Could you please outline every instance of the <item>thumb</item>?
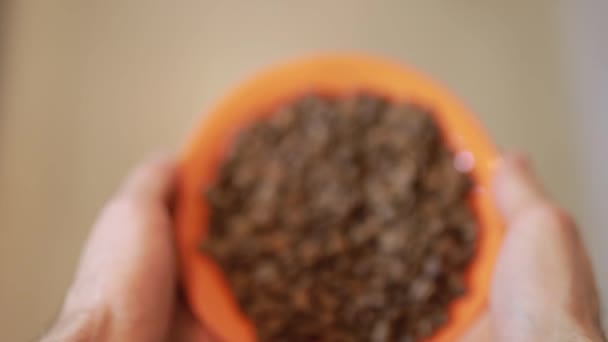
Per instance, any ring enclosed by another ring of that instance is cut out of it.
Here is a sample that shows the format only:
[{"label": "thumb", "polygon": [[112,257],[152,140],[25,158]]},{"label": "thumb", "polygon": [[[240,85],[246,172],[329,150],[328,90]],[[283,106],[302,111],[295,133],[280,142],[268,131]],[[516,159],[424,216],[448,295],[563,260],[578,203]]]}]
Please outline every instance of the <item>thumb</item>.
[{"label": "thumb", "polygon": [[502,341],[515,341],[558,340],[569,336],[584,340],[598,337],[598,302],[593,276],[586,252],[571,220],[548,199],[534,178],[526,161],[520,157],[506,157],[502,162],[496,178],[495,191],[497,202],[507,224],[508,230],[496,266],[491,294],[490,305],[496,337]]},{"label": "thumb", "polygon": [[174,256],[169,212],[166,204],[173,186],[174,166],[172,161],[157,158],[143,164],[134,171],[103,211],[93,229],[83,252],[73,285],[68,293],[60,321],[77,321],[81,318],[87,320],[86,327],[75,327],[84,330],[80,334],[92,340],[109,340],[158,341],[167,337],[174,304],[175,276]]}]

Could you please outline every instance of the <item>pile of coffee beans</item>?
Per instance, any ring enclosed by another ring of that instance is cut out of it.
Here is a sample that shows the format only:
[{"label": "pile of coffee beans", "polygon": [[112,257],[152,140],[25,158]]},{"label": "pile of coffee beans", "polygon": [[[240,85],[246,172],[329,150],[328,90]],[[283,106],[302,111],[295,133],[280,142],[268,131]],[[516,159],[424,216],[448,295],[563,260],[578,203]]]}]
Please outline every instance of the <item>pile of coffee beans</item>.
[{"label": "pile of coffee beans", "polygon": [[417,341],[431,335],[447,321],[447,310],[452,300],[466,292],[463,274],[475,251],[477,231],[476,221],[466,201],[471,185],[470,178],[454,168],[453,155],[443,143],[439,129],[428,112],[414,105],[391,102],[379,96],[359,94],[339,99],[310,94],[283,107],[242,132],[220,168],[217,181],[205,192],[211,215],[209,234],[203,243],[203,250],[220,265],[244,313],[256,325],[259,342]]}]

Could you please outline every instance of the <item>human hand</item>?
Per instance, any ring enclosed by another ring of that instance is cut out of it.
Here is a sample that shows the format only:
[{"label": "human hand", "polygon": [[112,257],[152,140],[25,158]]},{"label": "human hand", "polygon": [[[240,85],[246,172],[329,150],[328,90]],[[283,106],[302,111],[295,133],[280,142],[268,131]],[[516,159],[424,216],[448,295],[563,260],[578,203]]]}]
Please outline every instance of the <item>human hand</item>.
[{"label": "human hand", "polygon": [[521,157],[512,156],[503,158],[495,180],[495,197],[507,225],[507,230],[494,272],[488,312],[464,340],[470,341],[604,341],[599,319],[598,298],[593,275],[587,255],[573,222],[550,201],[533,175],[528,163]]},{"label": "human hand", "polygon": [[42,342],[120,341],[211,341],[210,337],[179,299],[177,293],[176,264],[171,221],[168,203],[174,186],[174,164],[171,160],[157,158],[143,164],[134,171],[103,211],[93,229],[83,252],[75,279],[68,293],[60,317],[49,333],[42,338]]},{"label": "human hand", "polygon": [[[69,292],[59,320],[42,341],[212,341],[212,337],[198,324],[185,305],[177,299],[175,256],[168,203],[173,184],[174,165],[169,161],[156,160],[144,164],[134,172],[103,212],[86,245],[75,280]],[[602,334],[599,326],[597,293],[586,253],[571,221],[549,201],[533,178],[529,169],[521,158],[505,158],[497,175],[495,192],[498,203],[504,215],[508,229],[495,271],[489,311],[465,339],[471,341],[602,341]]]}]

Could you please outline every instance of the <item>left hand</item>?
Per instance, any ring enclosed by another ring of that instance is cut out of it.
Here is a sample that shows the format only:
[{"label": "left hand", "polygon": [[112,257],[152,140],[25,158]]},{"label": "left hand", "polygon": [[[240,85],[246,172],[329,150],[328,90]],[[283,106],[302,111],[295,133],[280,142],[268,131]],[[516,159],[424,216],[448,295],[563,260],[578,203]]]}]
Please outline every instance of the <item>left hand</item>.
[{"label": "left hand", "polygon": [[212,341],[211,337],[194,318],[184,303],[179,301],[177,288],[176,255],[168,202],[174,187],[175,164],[171,159],[156,158],[144,163],[135,170],[103,211],[93,229],[84,249],[74,281],[68,293],[60,316],[53,328],[42,338],[42,342],[111,341]]}]

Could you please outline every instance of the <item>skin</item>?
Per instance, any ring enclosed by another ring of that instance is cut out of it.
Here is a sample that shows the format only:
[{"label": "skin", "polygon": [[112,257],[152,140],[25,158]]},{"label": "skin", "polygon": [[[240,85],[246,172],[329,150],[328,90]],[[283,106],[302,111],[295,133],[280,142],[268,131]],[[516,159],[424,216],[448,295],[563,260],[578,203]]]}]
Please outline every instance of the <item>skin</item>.
[{"label": "skin", "polygon": [[[86,243],[74,281],[68,292],[61,314],[54,327],[40,340],[44,342],[117,341],[192,341],[213,342],[213,338],[194,318],[178,294],[175,257],[169,203],[174,186],[175,164],[170,158],[156,158],[142,164],[134,171],[102,212]],[[604,341],[599,322],[597,293],[588,257],[572,221],[548,199],[523,157],[504,157],[501,162],[495,181],[495,196],[508,227],[507,233],[495,269],[488,310],[465,337],[463,341]]]},{"label": "skin", "polygon": [[464,340],[472,341],[605,341],[599,318],[599,300],[589,259],[573,221],[551,201],[535,178],[528,162],[520,156],[506,156],[502,161],[495,179],[494,196],[507,224],[507,232],[495,267],[488,311]]}]

